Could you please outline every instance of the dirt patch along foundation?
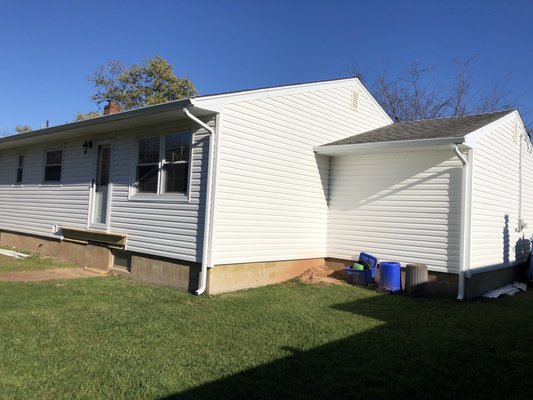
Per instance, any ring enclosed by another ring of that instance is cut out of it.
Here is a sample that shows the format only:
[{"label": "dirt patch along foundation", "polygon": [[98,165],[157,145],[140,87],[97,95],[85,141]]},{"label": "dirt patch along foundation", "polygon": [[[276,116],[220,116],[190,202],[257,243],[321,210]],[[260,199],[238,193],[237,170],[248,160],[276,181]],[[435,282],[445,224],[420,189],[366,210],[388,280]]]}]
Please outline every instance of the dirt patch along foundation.
[{"label": "dirt patch along foundation", "polygon": [[344,282],[344,278],[341,272],[333,269],[325,265],[308,268],[298,279],[302,282],[308,284],[324,283],[331,284],[340,284]]}]

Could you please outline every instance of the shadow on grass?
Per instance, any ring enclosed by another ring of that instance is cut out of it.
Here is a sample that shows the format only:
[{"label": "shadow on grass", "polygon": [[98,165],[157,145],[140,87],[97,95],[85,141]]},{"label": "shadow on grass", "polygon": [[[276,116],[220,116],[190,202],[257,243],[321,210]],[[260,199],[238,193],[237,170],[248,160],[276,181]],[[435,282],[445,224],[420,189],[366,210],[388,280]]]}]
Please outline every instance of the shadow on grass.
[{"label": "shadow on grass", "polygon": [[277,399],[298,398],[305,399],[380,398],[458,399],[507,398],[532,398],[533,393],[530,382],[533,378],[530,369],[533,365],[533,295],[529,293],[493,301],[482,300],[464,303],[440,299],[411,299],[385,295],[333,306],[334,310],[346,311],[346,319],[352,313],[380,320],[384,323],[376,328],[306,351],[291,348],[292,355],[258,367],[179,393],[168,396],[163,399],[221,399],[230,398]]}]

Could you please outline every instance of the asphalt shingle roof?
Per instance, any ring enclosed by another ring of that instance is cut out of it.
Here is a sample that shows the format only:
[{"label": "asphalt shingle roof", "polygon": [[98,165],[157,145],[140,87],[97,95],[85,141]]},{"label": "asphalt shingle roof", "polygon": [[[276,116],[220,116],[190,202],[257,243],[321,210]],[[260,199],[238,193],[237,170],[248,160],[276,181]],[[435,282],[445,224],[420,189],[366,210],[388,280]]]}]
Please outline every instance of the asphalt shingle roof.
[{"label": "asphalt shingle roof", "polygon": [[328,145],[342,145],[399,141],[408,140],[431,139],[458,137],[464,136],[514,111],[515,110],[505,110],[502,111],[471,115],[414,121],[396,123],[369,131],[326,144]]}]

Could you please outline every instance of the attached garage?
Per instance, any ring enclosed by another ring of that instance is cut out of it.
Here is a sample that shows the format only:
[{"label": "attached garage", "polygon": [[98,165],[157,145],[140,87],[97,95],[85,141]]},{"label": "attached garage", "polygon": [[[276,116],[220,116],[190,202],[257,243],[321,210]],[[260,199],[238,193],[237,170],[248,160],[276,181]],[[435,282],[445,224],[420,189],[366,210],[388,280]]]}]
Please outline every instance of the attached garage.
[{"label": "attached garage", "polygon": [[528,256],[531,233],[526,221],[533,221],[533,215],[524,205],[533,199],[533,182],[525,172],[533,170],[533,158],[531,144],[517,110],[499,112],[393,124],[318,147],[316,153],[331,156],[331,166],[327,245],[328,257],[343,260],[355,260],[361,251],[373,253],[382,261],[397,261],[404,265],[414,262],[427,264],[430,270],[446,284],[448,290],[456,290],[459,298],[478,296],[484,291],[515,278],[516,266],[524,262]]}]

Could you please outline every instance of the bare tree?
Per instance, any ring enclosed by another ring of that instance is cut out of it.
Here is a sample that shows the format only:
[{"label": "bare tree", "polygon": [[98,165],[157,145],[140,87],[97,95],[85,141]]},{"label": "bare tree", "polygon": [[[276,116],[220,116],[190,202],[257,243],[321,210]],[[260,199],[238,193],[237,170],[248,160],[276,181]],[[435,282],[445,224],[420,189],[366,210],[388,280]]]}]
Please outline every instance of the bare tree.
[{"label": "bare tree", "polygon": [[[458,70],[454,77],[452,84],[445,85],[436,81],[433,70],[415,61],[394,80],[390,77],[386,68],[371,82],[370,87],[376,98],[391,117],[396,121],[404,121],[426,119],[494,111],[513,107],[518,101],[509,99],[510,92],[506,89],[510,76],[506,76],[504,80],[495,84],[492,88],[478,92],[472,93],[473,81],[470,71],[471,64],[476,58],[471,58],[463,62],[457,60],[456,65]],[[352,72],[356,72],[354,67],[352,65]]]},{"label": "bare tree", "polygon": [[510,74],[505,76],[503,81],[497,83],[487,92],[480,95],[476,110],[478,112],[486,112],[504,108],[512,108],[517,106],[513,105],[518,101],[516,100],[509,101],[510,94],[507,88],[509,79],[510,79]]}]

